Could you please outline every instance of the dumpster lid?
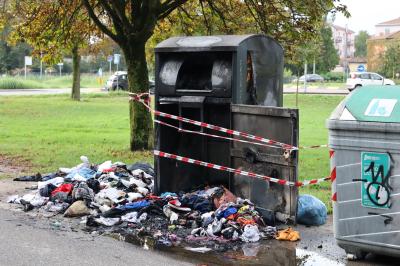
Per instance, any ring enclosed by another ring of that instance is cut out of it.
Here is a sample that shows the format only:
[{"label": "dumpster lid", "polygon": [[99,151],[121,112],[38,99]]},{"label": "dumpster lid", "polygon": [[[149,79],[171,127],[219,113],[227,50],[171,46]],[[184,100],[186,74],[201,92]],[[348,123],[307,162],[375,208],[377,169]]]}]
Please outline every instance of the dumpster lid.
[{"label": "dumpster lid", "polygon": [[251,34],[247,35],[226,35],[204,36],[189,36],[173,37],[163,41],[155,47],[156,52],[167,51],[188,51],[220,49],[229,50],[236,50],[240,46],[242,42],[252,38],[266,38],[270,39],[269,37],[261,34]]},{"label": "dumpster lid", "polygon": [[354,120],[344,118],[349,117],[348,113],[350,113],[355,120],[369,122],[377,122],[400,123],[400,86],[395,86],[382,85],[378,86],[367,86],[356,89],[346,97],[340,120]]}]

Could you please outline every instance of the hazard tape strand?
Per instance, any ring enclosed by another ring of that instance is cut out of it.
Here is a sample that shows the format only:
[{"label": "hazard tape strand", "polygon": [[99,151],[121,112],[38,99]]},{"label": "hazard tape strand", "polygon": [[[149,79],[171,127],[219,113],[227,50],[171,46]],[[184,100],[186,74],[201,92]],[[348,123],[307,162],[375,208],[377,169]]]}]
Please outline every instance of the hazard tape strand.
[{"label": "hazard tape strand", "polygon": [[230,135],[233,135],[257,141],[270,145],[275,145],[280,147],[286,150],[297,150],[298,148],[294,146],[273,140],[254,135],[247,133],[229,129],[222,127],[190,119],[166,113],[152,109],[148,104],[150,102],[148,97],[144,99],[141,97],[149,95],[143,94],[131,94],[131,99],[142,103],[150,112],[154,113],[154,115],[187,123],[192,124],[197,126],[214,130],[226,133]]},{"label": "hazard tape strand", "polygon": [[172,159],[183,162],[187,163],[201,166],[213,169],[250,177],[283,185],[294,187],[300,187],[310,185],[317,184],[321,182],[326,181],[331,179],[331,177],[327,177],[323,178],[304,181],[300,182],[300,181],[296,182],[280,179],[264,175],[257,174],[252,172],[244,171],[241,170],[223,166],[194,159],[160,151],[154,150],[153,152],[155,156]]},{"label": "hazard tape strand", "polygon": [[154,119],[154,122],[162,125],[176,129],[179,133],[180,132],[195,134],[216,138],[230,140],[239,142],[243,143],[247,143],[256,145],[274,148],[280,148],[275,146],[274,146],[263,143],[260,143],[254,142],[238,139],[211,134],[205,133],[206,132],[195,131],[184,129],[178,127],[165,122]]},{"label": "hazard tape strand", "polygon": [[158,111],[153,109],[149,106],[150,99],[148,93],[134,94],[136,93],[130,93],[130,99],[141,103],[151,112],[155,115],[158,116],[176,120],[187,123],[193,124],[197,126],[214,130],[226,133],[232,135],[238,136],[257,141],[259,142],[246,141],[234,138],[225,137],[206,133],[197,131],[184,130],[171,125],[164,122],[158,121],[157,123],[172,127],[186,133],[200,134],[201,135],[224,139],[241,142],[257,145],[266,146],[276,148],[282,148],[286,150],[310,149],[323,148],[329,147],[328,145],[324,145],[302,146],[298,147],[273,140],[253,135],[243,132],[233,130],[210,124],[166,113]]}]

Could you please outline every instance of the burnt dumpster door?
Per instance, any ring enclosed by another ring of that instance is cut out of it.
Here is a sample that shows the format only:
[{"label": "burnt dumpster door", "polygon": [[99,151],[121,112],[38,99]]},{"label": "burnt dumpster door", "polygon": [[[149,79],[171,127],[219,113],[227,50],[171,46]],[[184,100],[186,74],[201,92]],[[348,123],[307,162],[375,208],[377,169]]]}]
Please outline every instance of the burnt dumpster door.
[{"label": "burnt dumpster door", "polygon": [[[252,106],[250,105],[231,105],[232,119],[232,129],[239,131],[248,133],[295,146],[298,146],[298,110],[278,107]],[[295,222],[297,203],[298,191],[297,187],[291,187],[263,180],[235,174],[233,177],[233,188],[231,188],[237,196],[244,198],[249,198],[257,207],[264,217],[269,218],[277,218],[277,220],[284,222]],[[297,182],[298,151],[288,152],[281,148],[244,143],[232,141],[231,152],[231,163],[233,168],[264,175],[293,182]]]}]

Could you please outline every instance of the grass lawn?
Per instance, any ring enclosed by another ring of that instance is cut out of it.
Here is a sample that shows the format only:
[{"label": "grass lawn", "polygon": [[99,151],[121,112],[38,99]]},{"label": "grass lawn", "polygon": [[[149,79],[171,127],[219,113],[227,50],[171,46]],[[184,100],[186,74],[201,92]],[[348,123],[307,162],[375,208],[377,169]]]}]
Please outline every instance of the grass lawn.
[{"label": "grass lawn", "polygon": [[[152,162],[152,156],[150,152],[141,152],[131,153],[128,148],[129,140],[129,131],[127,98],[125,94],[90,94],[85,96],[81,102],[73,102],[66,95],[25,97],[0,97],[0,153],[12,156],[20,156],[31,161],[33,165],[33,172],[39,172],[53,171],[59,167],[68,167],[76,165],[79,161],[80,155],[87,155],[92,162],[98,163],[108,159],[130,163],[136,161]],[[299,95],[300,119],[300,145],[307,145],[326,144],[328,135],[325,125],[325,121],[343,96],[321,96]],[[300,151],[300,180],[325,177],[329,175],[329,158],[327,148]],[[330,182],[325,182],[316,186],[302,188],[299,192],[312,194],[318,197],[330,206]],[[294,107],[295,95],[285,95],[283,104],[288,107]]]},{"label": "grass lawn", "polygon": [[80,155],[86,155],[94,162],[101,162],[108,159],[124,161],[145,160],[150,161],[150,152],[145,152],[132,154],[128,149],[129,137],[129,129],[127,95],[85,95],[81,102],[74,102],[64,95],[59,96],[11,97],[0,98],[0,150],[2,154],[20,155],[33,162],[34,171],[46,172],[57,169],[62,166],[72,166],[78,164]]},{"label": "grass lawn", "polygon": [[[328,143],[328,131],[325,126],[325,122],[335,108],[344,97],[344,96],[301,95],[299,94],[300,136],[300,145],[303,146],[326,144]],[[299,150],[299,180],[306,180],[325,177],[329,176],[330,172],[329,148],[321,148],[317,149]],[[300,194],[311,194],[322,200],[331,212],[332,209],[330,198],[331,196],[331,189],[330,182],[324,182],[319,184],[300,188]],[[295,107],[295,95],[285,95],[283,104],[287,107]]]},{"label": "grass lawn", "polygon": [[[64,76],[45,76],[41,79],[40,77],[36,76],[28,76],[26,80],[23,76],[7,77],[0,77],[0,89],[36,89],[59,88],[70,88],[72,85],[72,75],[68,75]],[[81,74],[81,88],[99,88],[104,86],[106,80],[109,76],[103,77],[101,84],[97,76],[95,75]]]}]

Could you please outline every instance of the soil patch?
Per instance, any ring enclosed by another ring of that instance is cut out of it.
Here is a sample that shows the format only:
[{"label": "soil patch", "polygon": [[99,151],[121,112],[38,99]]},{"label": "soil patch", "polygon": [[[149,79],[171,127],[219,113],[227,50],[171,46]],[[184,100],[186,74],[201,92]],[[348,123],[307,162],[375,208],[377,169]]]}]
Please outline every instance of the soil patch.
[{"label": "soil patch", "polygon": [[0,178],[9,177],[15,177],[24,173],[31,172],[29,171],[33,168],[32,164],[29,160],[25,159],[20,156],[9,156],[2,154],[0,154]]}]

